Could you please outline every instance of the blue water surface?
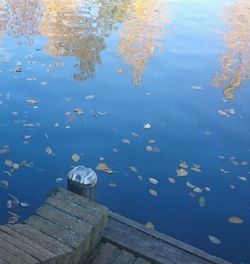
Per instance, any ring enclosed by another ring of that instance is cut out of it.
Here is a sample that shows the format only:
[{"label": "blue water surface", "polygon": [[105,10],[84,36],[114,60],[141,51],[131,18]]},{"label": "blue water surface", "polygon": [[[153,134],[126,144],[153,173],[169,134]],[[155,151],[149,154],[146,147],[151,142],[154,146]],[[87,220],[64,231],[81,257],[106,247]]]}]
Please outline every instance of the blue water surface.
[{"label": "blue water surface", "polygon": [[[0,0],[0,189],[0,224],[8,223],[13,217],[21,223],[42,204],[52,189],[56,187],[67,188],[67,173],[74,166],[82,164],[95,169],[99,163],[106,163],[113,172],[109,174],[98,170],[97,201],[107,206],[112,210],[144,224],[151,222],[157,230],[235,263],[250,263],[250,194],[249,190],[250,122],[249,100],[250,96],[250,62],[249,51],[250,8],[247,0],[209,0],[135,0],[105,1],[63,0],[59,2],[54,0]],[[238,217],[243,223],[234,224],[229,221],[230,217]],[[185,176],[177,176],[180,165],[184,167]],[[19,205],[9,205],[14,196],[19,200]],[[215,237],[222,243],[214,244],[208,237]],[[72,158],[73,153],[79,155],[80,159],[77,163]],[[159,184],[154,184],[148,178],[155,178]],[[83,114],[77,113],[76,108],[83,110]],[[18,168],[14,169],[12,163],[19,164]],[[31,98],[35,104],[29,104]]]}]

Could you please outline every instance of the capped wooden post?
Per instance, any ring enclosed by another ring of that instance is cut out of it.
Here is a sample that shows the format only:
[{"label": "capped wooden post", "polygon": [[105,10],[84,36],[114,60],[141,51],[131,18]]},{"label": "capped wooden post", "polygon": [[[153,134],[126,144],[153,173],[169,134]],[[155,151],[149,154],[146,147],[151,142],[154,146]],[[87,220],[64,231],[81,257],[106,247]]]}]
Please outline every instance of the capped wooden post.
[{"label": "capped wooden post", "polygon": [[68,190],[79,195],[83,196],[88,199],[94,201],[95,199],[95,192],[97,180],[97,176],[95,172],[90,168],[87,168],[83,166],[78,166],[71,170],[68,174]]}]

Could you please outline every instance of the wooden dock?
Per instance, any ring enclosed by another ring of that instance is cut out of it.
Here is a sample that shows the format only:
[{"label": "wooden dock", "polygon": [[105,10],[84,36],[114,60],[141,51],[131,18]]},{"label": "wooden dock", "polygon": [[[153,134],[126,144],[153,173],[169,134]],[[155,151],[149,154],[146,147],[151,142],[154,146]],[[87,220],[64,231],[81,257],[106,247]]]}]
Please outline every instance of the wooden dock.
[{"label": "wooden dock", "polygon": [[51,194],[43,206],[38,209],[35,214],[27,219],[24,224],[8,225],[4,225],[0,226],[0,264],[35,264],[39,263],[50,264],[149,264],[229,264],[231,263],[224,260],[208,254],[198,249],[158,232],[149,229],[140,224],[133,221],[122,216],[111,212],[105,207],[76,194],[62,189],[56,189]]}]

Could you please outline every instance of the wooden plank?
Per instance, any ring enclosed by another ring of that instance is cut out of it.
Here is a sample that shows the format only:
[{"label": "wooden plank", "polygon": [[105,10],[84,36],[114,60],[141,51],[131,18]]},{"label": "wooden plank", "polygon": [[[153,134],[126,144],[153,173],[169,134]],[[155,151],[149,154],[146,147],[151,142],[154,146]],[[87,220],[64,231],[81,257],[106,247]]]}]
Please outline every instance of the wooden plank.
[{"label": "wooden plank", "polygon": [[[83,207],[80,205],[67,200],[62,200],[57,197],[49,197],[46,201],[47,204],[70,215],[75,217],[78,219],[87,223],[94,227],[93,233],[94,231],[94,233],[91,237],[91,243],[92,245],[97,243],[100,239],[103,231],[106,226],[106,223],[102,214],[89,208]],[[82,222],[81,223],[82,225],[86,225]]]},{"label": "wooden plank", "polygon": [[19,258],[15,256],[11,253],[10,253],[2,248],[0,244],[0,258],[4,261],[9,264],[27,264],[27,262],[25,262]]},{"label": "wooden plank", "polygon": [[108,208],[107,208],[104,206],[94,202],[86,199],[81,196],[78,195],[64,189],[58,188],[56,188],[56,189],[52,191],[51,196],[52,197],[56,196],[57,197],[60,199],[65,200],[67,200],[80,205],[83,207],[85,207],[105,215],[107,218],[108,219],[109,212]]},{"label": "wooden plank", "polygon": [[119,255],[116,257],[112,263],[115,264],[130,264],[134,263],[134,262],[136,259],[136,257],[135,257],[131,254],[124,250],[121,250]]},{"label": "wooden plank", "polygon": [[6,261],[0,258],[0,264],[8,264]]},{"label": "wooden plank", "polygon": [[32,216],[26,220],[25,223],[40,231],[41,232],[46,234],[71,247],[74,249],[78,249],[80,242],[80,237],[72,234],[68,230],[63,228],[64,227],[59,226],[54,223],[47,220],[41,217],[37,216]]},{"label": "wooden plank", "polygon": [[[12,264],[36,264],[40,262],[36,259],[25,253],[21,250],[17,248],[12,244],[7,241],[9,241],[11,240],[6,237],[8,236],[2,237],[2,234],[0,237],[0,248],[2,251],[0,254],[1,258]],[[14,244],[16,243],[14,242],[13,242]]]},{"label": "wooden plank", "polygon": [[120,250],[116,248],[116,247],[111,244],[107,243],[106,243],[101,246],[100,251],[98,255],[93,261],[91,264],[108,264],[113,263],[114,259],[119,255],[120,251]]},{"label": "wooden plank", "polygon": [[188,251],[190,250],[185,250],[185,248],[181,248],[157,237],[153,231],[144,230],[140,224],[136,223],[131,226],[131,220],[125,222],[121,222],[121,217],[117,221],[112,215],[110,218],[107,229],[104,231],[103,240],[114,244],[121,247],[135,255],[144,258],[149,261],[153,263],[160,264],[167,264],[165,263],[178,264],[182,263],[189,264],[212,264],[210,263],[219,264],[228,264],[230,263],[215,257],[205,258],[207,254],[204,253],[204,257],[198,256],[193,252]]},{"label": "wooden plank", "polygon": [[141,258],[137,258],[135,262],[132,264],[149,264],[151,263]]},{"label": "wooden plank", "polygon": [[89,237],[93,228],[93,226],[87,222],[83,221],[80,219],[73,216],[47,204],[44,205],[44,206],[40,208],[36,211],[36,215],[37,215],[50,221],[54,223],[58,226],[60,226],[70,231],[73,235],[80,235],[82,240],[87,239],[89,239]]},{"label": "wooden plank", "polygon": [[14,247],[15,246],[29,255],[41,261],[51,260],[48,262],[54,264],[55,262],[56,255],[47,250],[33,241],[14,231],[7,226],[0,226],[0,237],[5,237],[1,235],[3,234],[1,233],[5,233],[15,239],[18,243],[15,243]]},{"label": "wooden plank", "polygon": [[212,263],[217,264],[232,264],[232,263],[217,257],[209,254],[199,249],[171,237],[164,234],[147,228],[139,223],[127,218],[123,216],[110,211],[110,216],[109,214],[110,219],[113,219],[114,221],[122,223],[130,227],[139,231],[144,234],[147,234],[153,238],[154,238],[165,243],[180,249],[181,251],[185,251],[190,254],[198,257]]},{"label": "wooden plank", "polygon": [[34,243],[38,244],[50,251],[58,256],[71,253],[73,250],[73,248],[64,244],[50,236],[47,235],[35,229],[29,225],[25,225],[17,224],[15,225],[11,225],[10,228],[22,235],[33,241],[34,241]]}]

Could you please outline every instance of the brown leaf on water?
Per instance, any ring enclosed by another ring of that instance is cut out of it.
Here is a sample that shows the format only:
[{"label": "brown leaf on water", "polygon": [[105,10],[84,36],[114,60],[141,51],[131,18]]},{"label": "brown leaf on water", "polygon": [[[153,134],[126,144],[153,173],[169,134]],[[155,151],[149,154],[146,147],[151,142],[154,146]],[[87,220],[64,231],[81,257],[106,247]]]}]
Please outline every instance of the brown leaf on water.
[{"label": "brown leaf on water", "polygon": [[157,191],[153,189],[149,189],[149,192],[151,195],[156,197],[158,195]]},{"label": "brown leaf on water", "polygon": [[79,107],[78,107],[74,109],[74,112],[79,115],[83,115],[84,113],[83,109],[82,109]]},{"label": "brown leaf on water", "polygon": [[189,166],[187,162],[183,161],[181,162],[180,162],[179,166],[184,169],[187,169]]},{"label": "brown leaf on water", "polygon": [[13,166],[13,161],[9,160],[5,160],[4,162],[6,166],[11,167]]},{"label": "brown leaf on water", "polygon": [[149,221],[146,225],[145,223],[145,227],[152,230],[155,230],[155,228],[154,224],[153,224],[150,222]]},{"label": "brown leaf on water", "polygon": [[113,171],[111,168],[110,169],[106,163],[99,163],[96,168],[96,170],[102,171],[108,174],[112,174],[113,172]]},{"label": "brown leaf on water", "polygon": [[183,177],[188,175],[188,171],[187,171],[184,169],[178,169],[176,170],[177,176]]},{"label": "brown leaf on water", "polygon": [[237,216],[232,216],[227,220],[232,224],[243,224],[244,222],[245,221],[241,218]]},{"label": "brown leaf on water", "polygon": [[35,105],[38,104],[38,100],[32,99],[27,99],[26,102],[31,105]]},{"label": "brown leaf on water", "polygon": [[78,154],[74,153],[74,155],[73,153],[71,157],[74,162],[78,162],[80,160],[80,156]]},{"label": "brown leaf on water", "polygon": [[149,178],[149,182],[155,185],[159,184],[158,183],[158,180],[154,178]]}]

